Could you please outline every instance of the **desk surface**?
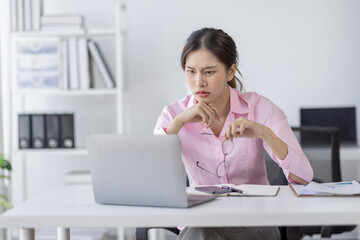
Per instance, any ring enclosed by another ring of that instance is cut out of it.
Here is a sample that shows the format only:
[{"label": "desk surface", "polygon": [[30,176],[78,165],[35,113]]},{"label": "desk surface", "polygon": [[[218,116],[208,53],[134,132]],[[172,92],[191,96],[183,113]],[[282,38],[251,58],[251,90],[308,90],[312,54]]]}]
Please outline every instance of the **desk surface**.
[{"label": "desk surface", "polygon": [[102,205],[95,203],[91,186],[75,186],[65,188],[51,189],[19,205],[0,216],[0,228],[11,227],[35,228],[42,227],[115,227],[176,226],[180,225],[193,226],[239,226],[296,225],[338,224],[360,224],[360,197],[313,197],[297,198],[291,191],[288,186],[282,186],[276,197],[223,197],[207,203],[186,209],[126,206]]}]

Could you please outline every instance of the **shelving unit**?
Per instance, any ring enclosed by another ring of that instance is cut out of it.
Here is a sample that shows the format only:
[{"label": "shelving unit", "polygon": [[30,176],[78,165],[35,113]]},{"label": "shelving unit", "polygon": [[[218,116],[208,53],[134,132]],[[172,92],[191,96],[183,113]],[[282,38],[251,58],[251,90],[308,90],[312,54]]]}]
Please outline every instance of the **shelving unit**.
[{"label": "shelving unit", "polygon": [[14,151],[13,153],[14,155],[37,156],[86,156],[87,154],[87,149],[81,149],[77,148],[79,149],[46,149],[40,150],[36,149],[24,150]]},{"label": "shelving unit", "polygon": [[13,92],[13,95],[25,96],[27,95],[32,96],[30,95],[34,95],[41,96],[39,95],[47,96],[45,95],[54,96],[94,96],[99,95],[97,96],[106,95],[116,95],[118,90],[114,89],[90,89],[88,90],[44,90],[40,91],[34,90],[18,90]]},{"label": "shelving unit", "polygon": [[[10,4],[11,0],[2,1],[1,6],[2,38],[1,47],[2,51],[1,72],[1,99],[3,120],[2,125],[2,130],[4,138],[1,142],[4,154],[13,164],[13,202],[17,204],[27,199],[34,191],[29,190],[30,185],[35,181],[31,179],[31,173],[35,170],[28,168],[40,162],[50,162],[55,158],[58,165],[62,164],[67,171],[70,167],[66,164],[76,163],[75,170],[79,170],[79,166],[83,166],[85,170],[88,169],[86,159],[87,153],[85,141],[86,134],[97,133],[122,133],[124,128],[123,105],[123,78],[122,41],[123,33],[120,22],[121,16],[125,10],[124,2],[117,0],[115,10],[115,28],[93,29],[87,29],[83,33],[65,32],[49,32],[35,31],[11,32]],[[116,65],[114,76],[116,88],[108,89],[70,90],[55,89],[27,90],[14,88],[13,83],[17,80],[14,75],[13,64],[9,59],[14,59],[12,48],[13,41],[30,38],[60,38],[77,37],[94,38],[103,36],[114,38],[114,52]],[[67,112],[75,112],[75,149],[18,149],[18,113],[36,113],[38,112],[50,113]],[[38,175],[41,175],[47,169],[40,167]],[[50,180],[47,187],[53,187]],[[61,175],[57,173],[53,175]]]}]

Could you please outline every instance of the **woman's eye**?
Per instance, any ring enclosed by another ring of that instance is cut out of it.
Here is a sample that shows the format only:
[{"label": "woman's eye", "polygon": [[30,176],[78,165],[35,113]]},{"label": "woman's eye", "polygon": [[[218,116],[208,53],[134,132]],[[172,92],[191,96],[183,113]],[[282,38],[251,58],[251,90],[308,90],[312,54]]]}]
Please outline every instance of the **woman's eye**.
[{"label": "woman's eye", "polygon": [[187,72],[192,74],[196,72],[193,70],[187,70]]}]

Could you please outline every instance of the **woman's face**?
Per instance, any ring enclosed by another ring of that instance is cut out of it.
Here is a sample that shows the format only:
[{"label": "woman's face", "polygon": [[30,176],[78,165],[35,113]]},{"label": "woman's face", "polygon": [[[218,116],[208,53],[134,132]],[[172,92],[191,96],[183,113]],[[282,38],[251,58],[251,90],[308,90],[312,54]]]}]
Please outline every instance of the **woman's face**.
[{"label": "woman's face", "polygon": [[193,94],[197,101],[202,101],[208,104],[218,102],[222,100],[227,101],[229,96],[228,81],[231,81],[235,74],[236,66],[234,63],[227,71],[224,64],[217,59],[209,50],[203,48],[192,52],[187,55],[185,65],[185,76],[187,84],[192,94]]}]

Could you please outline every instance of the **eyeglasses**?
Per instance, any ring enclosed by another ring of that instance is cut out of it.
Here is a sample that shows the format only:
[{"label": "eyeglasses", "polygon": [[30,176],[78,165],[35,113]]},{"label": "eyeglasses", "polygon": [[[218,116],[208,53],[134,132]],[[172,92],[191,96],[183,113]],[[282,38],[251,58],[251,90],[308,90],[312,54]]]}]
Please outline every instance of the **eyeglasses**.
[{"label": "eyeglasses", "polygon": [[[222,151],[224,155],[224,157],[223,161],[219,163],[216,169],[216,172],[214,173],[200,166],[199,161],[197,161],[197,167],[219,178],[223,177],[224,176],[228,173],[229,168],[229,164],[226,160],[226,156],[230,154],[232,151],[234,147],[234,142],[228,139],[225,139],[222,143]],[[212,135],[214,134],[208,133],[202,133],[201,135]]]}]

